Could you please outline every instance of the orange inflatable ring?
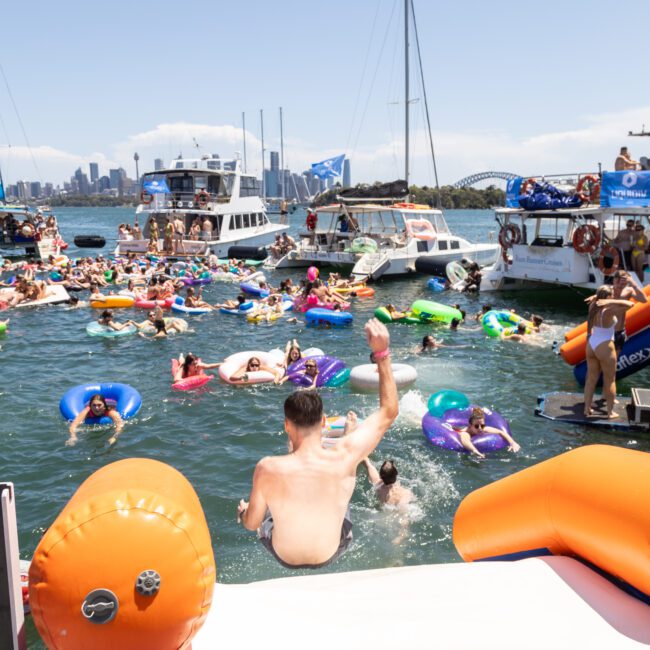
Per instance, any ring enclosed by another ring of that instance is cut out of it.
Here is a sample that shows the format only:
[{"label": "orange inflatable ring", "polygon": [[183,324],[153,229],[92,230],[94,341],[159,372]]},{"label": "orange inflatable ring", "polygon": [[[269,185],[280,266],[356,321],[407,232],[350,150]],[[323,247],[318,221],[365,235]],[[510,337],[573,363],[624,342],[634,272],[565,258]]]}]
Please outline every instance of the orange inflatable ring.
[{"label": "orange inflatable ring", "polygon": [[[598,267],[605,276],[611,276],[618,270],[620,263],[620,257],[618,249],[610,245],[604,245],[601,249],[598,261]],[[605,259],[608,258],[613,260],[610,266],[605,266]]]},{"label": "orange inflatable ring", "polygon": [[404,209],[414,209],[416,208],[416,204],[410,203],[397,203],[392,206],[394,207]]},{"label": "orange inflatable ring", "polygon": [[313,231],[314,231],[317,225],[318,219],[318,218],[315,212],[309,212],[306,219],[306,226],[308,230]]},{"label": "orange inflatable ring", "polygon": [[144,189],[141,193],[140,198],[142,204],[148,205],[152,203],[153,199],[153,195],[148,192]]},{"label": "orange inflatable ring", "polygon": [[519,244],[521,240],[521,231],[517,225],[512,223],[503,226],[500,230],[498,240],[502,248],[505,249],[509,248],[516,244]]},{"label": "orange inflatable ring", "polygon": [[513,474],[472,492],[462,501],[455,514],[453,525],[453,542],[465,562],[500,558],[507,559],[546,554],[576,556],[640,591],[643,595],[650,596],[650,564],[647,560],[649,551],[650,509],[647,505],[647,496],[650,490],[650,453],[604,445],[591,445],[578,448]]},{"label": "orange inflatable ring", "polygon": [[502,248],[502,258],[505,264],[508,265],[512,262],[511,261],[508,255],[508,249],[504,248]]},{"label": "orange inflatable ring", "polygon": [[572,238],[573,248],[579,253],[593,254],[599,246],[601,238],[600,231],[596,225],[584,224],[575,230]]},{"label": "orange inflatable ring", "polygon": [[210,197],[209,193],[205,190],[200,190],[195,196],[195,202],[198,204],[199,208],[204,209],[207,205]]},{"label": "orange inflatable ring", "polygon": [[[584,203],[595,202],[596,198],[600,193],[600,183],[598,177],[591,175],[586,175],[580,179],[576,187],[576,193],[582,201]],[[589,192],[585,191],[585,187],[588,183]]]},{"label": "orange inflatable ring", "polygon": [[92,648],[96,650],[114,650],[118,648],[189,648],[192,639],[205,620],[211,604],[216,572],[209,530],[197,495],[185,477],[169,465],[150,459],[127,459],[110,464],[96,471],[82,484],[44,535],[35,551],[29,572],[29,598],[35,625],[48,648]]},{"label": "orange inflatable ring", "polygon": [[531,178],[526,179],[522,184],[520,190],[520,197],[521,195],[525,195],[528,193],[529,187],[534,186],[536,183],[536,179],[531,177]]}]

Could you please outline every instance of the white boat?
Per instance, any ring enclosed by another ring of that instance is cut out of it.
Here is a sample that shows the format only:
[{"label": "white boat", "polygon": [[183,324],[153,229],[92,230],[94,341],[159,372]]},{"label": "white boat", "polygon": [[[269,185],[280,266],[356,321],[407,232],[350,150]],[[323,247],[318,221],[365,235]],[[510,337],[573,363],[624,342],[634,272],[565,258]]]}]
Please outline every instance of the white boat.
[{"label": "white boat", "polygon": [[21,256],[37,259],[47,259],[51,256],[59,256],[62,250],[68,247],[61,237],[55,218],[49,213],[45,216],[39,211],[31,211],[28,207],[8,204],[0,205],[0,257],[7,252],[13,253],[17,249],[23,249],[25,253]]},{"label": "white boat", "polygon": [[[565,286],[592,291],[610,281],[616,268],[626,268],[624,257],[612,244],[617,234],[625,228],[626,221],[631,220],[645,225],[647,233],[650,227],[650,200],[640,199],[637,205],[612,206],[608,196],[601,196],[600,204],[586,203],[580,207],[551,210],[528,210],[510,207],[496,209],[495,218],[500,227],[499,237],[501,256],[493,267],[484,271],[480,291],[511,290]],[[634,172],[639,177],[650,172]]]},{"label": "white boat", "polygon": [[[441,211],[428,206],[377,199],[367,203],[352,199],[316,209],[317,223],[315,229],[302,231],[296,248],[278,259],[268,259],[265,265],[277,268],[329,265],[347,268],[355,279],[375,279],[385,276],[403,275],[415,272],[443,273],[447,263],[467,258],[481,265],[493,264],[500,248],[495,244],[474,244],[451,233]],[[342,220],[347,224],[341,232]]]},{"label": "white boat", "polygon": [[[205,156],[198,159],[174,159],[168,169],[148,173],[143,176],[143,190],[140,203],[136,210],[136,217],[143,228],[143,240],[119,240],[114,254],[146,253],[149,243],[149,219],[154,216],[159,230],[158,250],[165,253],[163,234],[169,219],[173,220],[180,216],[184,223],[186,234],[178,250],[171,252],[172,257],[215,254],[219,257],[226,257],[230,248],[236,246],[259,248],[273,242],[275,234],[285,230],[286,226],[269,222],[264,204],[258,193],[258,184],[254,176],[241,173],[240,159],[229,161],[213,157]],[[189,234],[192,223],[197,219],[202,223],[206,216],[212,224],[212,234],[209,239],[190,239]],[[145,189],[154,182],[164,189],[151,194]]]}]

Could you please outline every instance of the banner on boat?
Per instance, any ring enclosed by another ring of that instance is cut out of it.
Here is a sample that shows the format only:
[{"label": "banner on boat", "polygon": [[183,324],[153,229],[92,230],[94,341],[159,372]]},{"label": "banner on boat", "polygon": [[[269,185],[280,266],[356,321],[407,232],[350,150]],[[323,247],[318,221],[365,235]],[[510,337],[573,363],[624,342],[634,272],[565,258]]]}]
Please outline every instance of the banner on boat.
[{"label": "banner on boat", "polygon": [[515,177],[507,181],[506,192],[506,207],[511,208],[520,208],[519,198],[523,177]]},{"label": "banner on boat", "polygon": [[603,173],[600,200],[601,207],[650,207],[650,171],[620,171]]},{"label": "banner on boat", "polygon": [[342,170],[345,154],[343,154],[311,165],[311,170],[313,175],[319,178],[324,179],[340,176],[342,175]]},{"label": "banner on boat", "polygon": [[155,180],[148,180],[143,183],[143,190],[151,194],[155,194],[162,193],[166,194],[171,193],[165,179]]}]

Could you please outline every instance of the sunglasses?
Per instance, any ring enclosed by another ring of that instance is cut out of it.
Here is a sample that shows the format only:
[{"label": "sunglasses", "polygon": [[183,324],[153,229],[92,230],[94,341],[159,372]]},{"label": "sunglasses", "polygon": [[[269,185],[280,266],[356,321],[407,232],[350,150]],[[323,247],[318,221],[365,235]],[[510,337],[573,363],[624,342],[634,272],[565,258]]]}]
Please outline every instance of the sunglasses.
[{"label": "sunglasses", "polygon": [[260,367],[260,365],[261,364],[253,362],[255,363],[248,364],[251,366],[249,367]]},{"label": "sunglasses", "polygon": [[305,364],[305,368],[309,369],[313,369],[317,367],[315,364]]},{"label": "sunglasses", "polygon": [[483,423],[480,423],[472,425],[477,429],[482,430],[485,428],[485,424]]}]

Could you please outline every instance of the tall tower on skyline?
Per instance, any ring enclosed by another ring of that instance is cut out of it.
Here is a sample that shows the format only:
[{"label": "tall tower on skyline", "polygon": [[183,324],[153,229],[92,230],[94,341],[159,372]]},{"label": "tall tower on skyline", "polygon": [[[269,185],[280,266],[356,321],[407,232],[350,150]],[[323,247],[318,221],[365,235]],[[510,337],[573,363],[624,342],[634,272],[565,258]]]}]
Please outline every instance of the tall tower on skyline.
[{"label": "tall tower on skyline", "polygon": [[271,151],[269,152],[270,158],[270,170],[273,171],[279,171],[280,167],[279,162],[279,153],[275,151]]},{"label": "tall tower on skyline", "polygon": [[93,183],[98,180],[99,176],[98,163],[94,162],[90,162],[89,164],[90,176],[90,182]]},{"label": "tall tower on skyline", "polygon": [[154,171],[158,171],[164,169],[164,163],[163,159],[157,158],[154,161]]}]

